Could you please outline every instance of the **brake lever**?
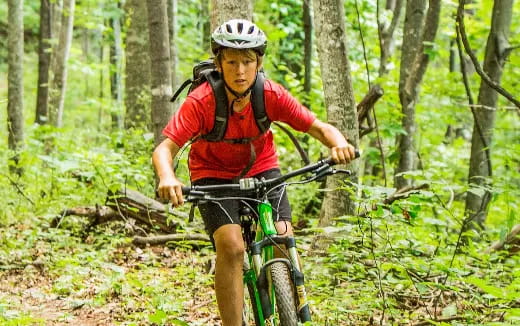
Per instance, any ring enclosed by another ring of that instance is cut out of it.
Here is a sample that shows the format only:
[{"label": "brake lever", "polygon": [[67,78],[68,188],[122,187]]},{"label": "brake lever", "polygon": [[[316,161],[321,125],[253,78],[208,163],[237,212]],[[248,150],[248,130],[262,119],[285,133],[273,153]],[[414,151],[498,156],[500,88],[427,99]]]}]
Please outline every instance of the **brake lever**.
[{"label": "brake lever", "polygon": [[347,175],[351,175],[352,173],[352,171],[351,170],[343,169],[333,169],[332,175],[333,174],[342,173]]},{"label": "brake lever", "polygon": [[324,166],[315,172],[315,178],[316,180],[320,180],[324,178],[326,176],[331,175],[335,173],[334,171],[335,171],[331,166],[327,165],[325,166]]}]

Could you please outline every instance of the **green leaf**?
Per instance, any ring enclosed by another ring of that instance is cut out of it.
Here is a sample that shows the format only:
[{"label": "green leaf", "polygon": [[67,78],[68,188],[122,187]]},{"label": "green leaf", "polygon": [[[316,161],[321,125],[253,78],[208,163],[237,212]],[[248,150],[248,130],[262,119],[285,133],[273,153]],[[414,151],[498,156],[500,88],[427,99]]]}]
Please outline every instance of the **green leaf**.
[{"label": "green leaf", "polygon": [[507,298],[507,295],[505,290],[488,284],[487,283],[486,281],[475,277],[470,277],[466,279],[466,283],[467,282],[476,286],[488,294],[496,298]]},{"label": "green leaf", "polygon": [[167,314],[163,311],[162,310],[158,310],[153,314],[148,316],[149,321],[154,323],[161,324],[167,318]]}]

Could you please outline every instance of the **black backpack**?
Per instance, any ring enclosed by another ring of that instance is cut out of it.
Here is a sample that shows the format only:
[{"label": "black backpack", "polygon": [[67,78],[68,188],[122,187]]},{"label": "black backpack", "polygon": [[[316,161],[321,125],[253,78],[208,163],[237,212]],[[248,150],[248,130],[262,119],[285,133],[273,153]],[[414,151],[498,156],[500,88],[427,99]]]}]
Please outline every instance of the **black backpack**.
[{"label": "black backpack", "polygon": [[[193,77],[187,80],[183,83],[172,97],[171,102],[174,102],[186,87],[191,84],[188,94],[206,81],[208,81],[214,93],[216,102],[215,121],[212,130],[207,134],[199,136],[206,141],[215,142],[223,141],[232,143],[245,144],[250,142],[257,137],[249,138],[223,139],[227,128],[228,116],[228,108],[229,104],[226,94],[224,82],[220,76],[220,74],[217,70],[213,60],[206,60],[195,65],[193,69]],[[265,77],[263,71],[260,71],[251,90],[251,102],[256,122],[261,134],[265,133],[269,129],[271,122],[267,116],[264,103],[264,87]]]}]

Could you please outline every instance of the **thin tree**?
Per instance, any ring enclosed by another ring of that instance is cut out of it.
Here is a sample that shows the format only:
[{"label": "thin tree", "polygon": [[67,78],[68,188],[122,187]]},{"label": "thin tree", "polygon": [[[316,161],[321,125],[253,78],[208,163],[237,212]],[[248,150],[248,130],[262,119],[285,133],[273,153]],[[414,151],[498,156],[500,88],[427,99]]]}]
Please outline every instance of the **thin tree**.
[{"label": "thin tree", "polygon": [[211,0],[212,5],[211,28],[212,31],[217,27],[226,21],[237,18],[246,19],[252,21],[253,6],[251,0]]},{"label": "thin tree", "polygon": [[51,73],[51,80],[49,94],[49,121],[51,125],[58,127],[62,125],[63,112],[67,77],[67,63],[71,47],[75,5],[75,0],[65,0],[63,6],[59,39],[56,49],[53,50]]},{"label": "thin tree", "polygon": [[211,27],[212,27],[210,19],[210,3],[206,0],[200,0],[200,12],[198,16],[199,20],[198,21],[198,27],[201,34],[201,44],[202,42],[201,48],[206,52],[211,54],[211,31],[212,33]]},{"label": "thin tree", "polygon": [[[112,30],[112,34],[110,46],[110,86],[112,102],[111,111],[112,128],[122,129],[123,125],[122,110],[123,85],[122,84],[122,60],[123,54],[122,43],[121,26],[119,14],[119,10],[117,10],[117,14],[112,15],[109,20],[110,26]],[[119,1],[113,10],[119,9]]]},{"label": "thin tree", "polygon": [[38,66],[38,76],[37,97],[35,118],[35,122],[39,124],[46,124],[48,120],[48,102],[49,80],[49,71],[51,59],[51,45],[50,41],[52,37],[51,24],[51,9],[50,0],[40,0],[40,28],[39,35]]},{"label": "thin tree", "polygon": [[151,115],[150,110],[150,81],[151,77],[150,68],[149,45],[148,18],[148,11],[146,6],[146,2],[139,0],[128,0],[125,5],[125,12],[129,24],[126,32],[125,47],[126,62],[125,69],[125,102],[126,112],[124,121],[127,128],[148,126],[148,130],[152,130],[150,120]]},{"label": "thin tree", "polygon": [[170,51],[172,70],[172,88],[173,90],[177,89],[177,82],[178,84],[177,78],[178,54],[176,41],[177,29],[177,23],[178,7],[177,0],[168,0],[168,21],[169,33],[170,47]]},{"label": "thin tree", "polygon": [[[488,82],[483,79],[480,85],[477,105],[473,109],[474,123],[468,181],[470,185],[470,190],[467,194],[465,211],[468,221],[482,226],[486,220],[491,194],[491,185],[492,171],[491,158],[492,140],[495,123],[498,93]],[[513,0],[496,0],[493,7],[490,32],[487,41],[483,69],[486,75],[496,84],[500,84],[503,68],[511,49],[508,42],[512,17]],[[459,10],[459,28],[461,28],[461,16],[463,11]]]},{"label": "thin tree", "polygon": [[438,28],[440,12],[441,1],[435,0],[429,0],[428,10],[426,0],[408,0],[406,8],[400,70],[399,93],[403,116],[402,119],[402,126],[406,134],[398,136],[398,145],[399,161],[396,170],[395,185],[398,189],[411,184],[411,180],[406,178],[401,174],[413,170],[416,164],[415,133],[416,135],[415,108],[418,98],[420,85],[429,62],[429,57],[426,51],[432,46]]},{"label": "thin tree", "polygon": [[404,0],[387,0],[385,8],[388,11],[392,13],[390,21],[382,20],[379,14],[379,0],[376,3],[378,13],[377,17],[378,31],[380,50],[380,54],[379,75],[381,76],[387,74],[387,64],[394,51],[394,33],[400,19]]},{"label": "thin tree", "polygon": [[[328,122],[336,127],[348,138],[350,143],[357,147],[358,139],[358,124],[357,113],[347,53],[347,43],[345,29],[345,18],[343,6],[343,2],[339,0],[314,0],[313,2],[316,31],[317,46],[323,83]],[[353,213],[355,205],[346,191],[335,190],[326,193],[321,209],[320,226],[330,225],[332,217]],[[343,181],[343,177],[339,176],[327,177],[327,188],[334,189]],[[351,180],[355,182],[357,178],[356,163],[350,165],[353,172]]]},{"label": "thin tree", "polygon": [[313,43],[312,36],[313,32],[312,9],[312,3],[309,1],[303,1],[303,22],[305,39],[304,42],[304,86],[304,92],[306,95],[305,100],[303,104],[310,109],[310,103],[309,99],[312,86],[312,61]]},{"label": "thin tree", "polygon": [[155,145],[157,145],[165,138],[162,135],[162,130],[171,117],[173,112],[170,100],[172,93],[170,51],[168,29],[168,21],[166,0],[147,0],[148,18],[149,36],[150,44],[149,51],[151,66],[151,89],[152,127],[154,134]]},{"label": "thin tree", "polygon": [[[23,33],[24,29],[23,22],[23,0],[8,0],[8,81],[8,94],[7,117],[8,141],[8,148],[15,152],[15,156],[9,159],[14,161],[14,167],[16,167],[18,160],[17,152],[23,147],[24,138],[23,111],[24,102],[23,101],[23,53],[24,37]],[[21,172],[15,168],[14,171]],[[13,164],[9,166],[13,169]]]}]

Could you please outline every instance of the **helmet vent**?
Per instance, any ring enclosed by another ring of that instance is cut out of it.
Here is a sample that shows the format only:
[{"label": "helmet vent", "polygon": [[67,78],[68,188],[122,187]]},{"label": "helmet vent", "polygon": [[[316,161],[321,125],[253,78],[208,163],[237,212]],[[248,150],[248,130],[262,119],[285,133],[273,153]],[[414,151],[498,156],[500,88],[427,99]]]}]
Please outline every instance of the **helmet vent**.
[{"label": "helmet vent", "polygon": [[252,34],[254,31],[255,27],[253,26],[251,26],[248,31],[248,34]]},{"label": "helmet vent", "polygon": [[242,23],[238,23],[237,26],[238,33],[242,33],[243,28],[243,24]]},{"label": "helmet vent", "polygon": [[227,24],[226,25],[226,29],[228,33],[232,33],[233,32],[232,29],[231,25]]}]

